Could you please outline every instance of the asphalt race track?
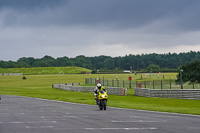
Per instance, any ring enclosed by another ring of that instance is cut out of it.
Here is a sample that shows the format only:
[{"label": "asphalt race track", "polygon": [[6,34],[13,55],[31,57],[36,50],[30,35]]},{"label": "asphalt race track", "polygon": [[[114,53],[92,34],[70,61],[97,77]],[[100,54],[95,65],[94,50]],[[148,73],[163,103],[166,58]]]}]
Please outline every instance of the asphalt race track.
[{"label": "asphalt race track", "polygon": [[114,108],[108,107],[106,111],[100,111],[97,106],[91,105],[76,104],[63,102],[40,99],[24,97],[12,96],[2,96],[2,100],[0,100],[0,133],[134,133],[196,133],[200,133],[200,116],[165,113],[154,112],[135,110]]}]

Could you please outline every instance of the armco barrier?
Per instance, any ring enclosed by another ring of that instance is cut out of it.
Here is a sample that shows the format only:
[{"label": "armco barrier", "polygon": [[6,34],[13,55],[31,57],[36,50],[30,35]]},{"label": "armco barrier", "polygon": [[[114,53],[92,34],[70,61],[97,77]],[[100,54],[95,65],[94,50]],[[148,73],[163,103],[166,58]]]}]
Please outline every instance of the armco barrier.
[{"label": "armco barrier", "polygon": [[0,73],[0,77],[1,75],[3,76],[6,75],[4,76],[13,75],[23,75],[23,73]]},{"label": "armco barrier", "polygon": [[134,89],[135,93],[136,96],[151,97],[159,97],[164,98],[181,99],[195,99],[199,100],[200,98],[200,89],[172,89],[174,90],[170,89],[148,89],[140,88],[136,88]]},{"label": "armco barrier", "polygon": [[[52,84],[52,88],[55,88],[65,90],[72,91],[87,92],[94,92],[94,88],[96,87],[91,87],[79,86],[75,86],[75,83],[74,85],[70,84],[72,85],[66,84]],[[127,95],[127,88],[110,87],[105,87],[105,90],[106,88],[108,94],[117,95]]]}]

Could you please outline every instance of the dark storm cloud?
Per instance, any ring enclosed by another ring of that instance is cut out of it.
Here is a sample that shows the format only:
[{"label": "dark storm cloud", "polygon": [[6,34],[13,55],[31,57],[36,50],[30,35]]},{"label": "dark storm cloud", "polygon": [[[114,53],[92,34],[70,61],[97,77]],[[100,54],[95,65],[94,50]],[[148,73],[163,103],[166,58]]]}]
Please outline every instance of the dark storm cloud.
[{"label": "dark storm cloud", "polygon": [[36,8],[52,7],[58,6],[63,3],[68,1],[66,0],[0,0],[0,8],[11,8],[17,10],[24,10],[22,9],[32,10]]},{"label": "dark storm cloud", "polygon": [[177,28],[182,29],[200,29],[199,23],[200,21],[199,17],[200,10],[198,9],[200,4],[200,0],[19,0],[15,1],[11,0],[0,0],[1,9],[6,9],[5,8],[14,10],[13,12],[9,12],[4,22],[9,26],[14,25],[44,26],[51,25],[60,25],[69,26],[73,25],[96,26],[100,26],[103,28],[112,28],[116,29],[131,28],[138,28],[158,20],[168,19],[172,19]]},{"label": "dark storm cloud", "polygon": [[[200,19],[198,16],[200,12],[199,8],[200,2],[199,0],[99,0],[101,1],[90,0],[89,2],[81,1],[71,1],[70,14],[67,14],[66,17],[66,23],[75,23],[80,24],[78,23],[89,25],[103,25],[107,27],[122,28],[137,28],[159,20],[171,19],[176,22],[176,26],[180,26],[180,28],[186,29],[192,27],[200,28],[198,23]],[[68,10],[66,7],[66,13]]]},{"label": "dark storm cloud", "polygon": [[[200,0],[0,0],[0,42],[1,50],[0,57],[6,59],[19,58],[23,56],[28,56],[41,57],[45,55],[51,55],[55,57],[67,56],[72,57],[79,55],[93,56],[98,55],[122,56],[126,54],[134,54],[158,52],[177,52],[195,50],[200,49],[200,24],[200,15]],[[7,50],[13,53],[12,54],[8,54]]]}]

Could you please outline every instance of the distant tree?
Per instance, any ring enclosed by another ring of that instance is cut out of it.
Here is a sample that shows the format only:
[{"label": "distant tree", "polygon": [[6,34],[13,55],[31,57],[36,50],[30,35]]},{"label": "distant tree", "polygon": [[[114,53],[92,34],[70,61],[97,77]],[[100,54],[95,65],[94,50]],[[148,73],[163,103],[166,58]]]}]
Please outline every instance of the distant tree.
[{"label": "distant tree", "polygon": [[25,68],[26,67],[30,67],[34,64],[35,60],[33,57],[27,57],[29,58],[23,57],[19,59],[18,58],[17,62],[19,66],[20,67],[24,67]]},{"label": "distant tree", "polygon": [[1,59],[0,64],[0,68],[6,68],[8,63],[6,61],[2,61]]},{"label": "distant tree", "polygon": [[159,72],[160,68],[160,66],[153,64],[151,64],[145,69],[149,72]]},{"label": "distant tree", "polygon": [[179,74],[177,76],[177,82],[181,81],[181,78],[183,82],[189,82],[187,81],[192,82],[196,82],[200,83],[200,61],[198,60],[195,61],[191,62],[192,63],[188,63],[184,65],[182,65],[179,69]]},{"label": "distant tree", "polygon": [[[168,69],[167,71],[171,69],[173,69],[173,71],[179,67],[179,66],[184,65],[191,62],[195,60],[200,60],[200,52],[189,51],[191,52],[183,53],[178,53],[180,54],[175,53],[159,54],[154,53],[150,54],[144,54],[138,55],[140,54],[134,55],[130,54],[125,56],[114,57],[101,55],[102,56],[88,57],[83,56],[85,55],[76,56],[75,58],[61,57],[60,57],[56,59],[52,57],[47,55],[42,58],[38,58],[28,57],[29,58],[23,57],[17,60],[17,62],[11,61],[0,61],[0,67],[2,68],[23,67],[52,67],[57,66],[55,67],[70,66],[78,66],[94,70],[102,69],[103,70],[109,69],[110,70],[117,68],[121,69],[122,70],[128,70],[131,68],[138,71],[142,70],[147,71],[152,71],[157,72],[160,70],[158,69],[163,70],[163,68]],[[160,68],[153,69],[155,68],[152,66],[148,66],[151,64],[156,65],[160,67]]]},{"label": "distant tree", "polygon": [[59,67],[67,66],[71,66],[70,61],[69,63],[69,58],[65,56],[66,57],[61,57],[56,59],[56,66],[58,67],[61,66]]},{"label": "distant tree", "polygon": [[41,59],[46,60],[54,60],[54,58],[50,56],[46,55]]},{"label": "distant tree", "polygon": [[81,56],[76,56],[76,58],[73,58],[73,62],[74,66],[77,66],[87,68],[91,68],[92,67],[91,64],[91,60],[90,62],[89,58],[88,58],[83,55],[79,55]]},{"label": "distant tree", "polygon": [[20,66],[15,62],[13,61],[0,61],[0,67],[3,68],[16,68]]},{"label": "distant tree", "polygon": [[52,57],[47,55],[45,56],[41,59],[40,60],[41,65],[42,63],[42,66],[47,67],[55,67],[56,65],[56,60]]},{"label": "distant tree", "polygon": [[104,68],[109,69],[111,70],[115,68],[115,64],[114,59],[110,57],[111,58],[106,58],[104,61]]},{"label": "distant tree", "polygon": [[21,59],[20,57],[17,61],[17,63],[22,64],[27,64],[28,66],[32,66],[34,64],[35,60],[33,57],[27,57],[29,58],[23,57]]},{"label": "distant tree", "polygon": [[56,61],[53,57],[49,56],[45,55],[47,56],[42,57],[44,58],[39,59],[35,59],[35,62],[31,65],[34,67],[55,67],[56,65]]},{"label": "distant tree", "polygon": [[106,59],[110,59],[112,57],[108,56],[104,56],[102,55],[100,56],[90,57],[89,60],[90,60],[93,67],[91,68],[95,70],[97,69],[100,69],[105,68],[105,61]]},{"label": "distant tree", "polygon": [[47,61],[43,60],[38,60],[32,65],[35,67],[50,67],[51,66],[50,63],[49,65]]}]

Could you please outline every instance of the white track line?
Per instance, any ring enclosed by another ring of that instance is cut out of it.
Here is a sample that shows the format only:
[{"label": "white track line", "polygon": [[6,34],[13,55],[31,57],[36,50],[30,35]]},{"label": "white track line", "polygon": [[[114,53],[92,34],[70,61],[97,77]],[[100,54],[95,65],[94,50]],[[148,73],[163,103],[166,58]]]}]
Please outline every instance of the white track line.
[{"label": "white track line", "polygon": [[148,128],[85,128],[85,130],[153,130],[158,129],[154,127],[150,127]]},{"label": "white track line", "polygon": [[154,122],[155,123],[159,121],[145,121],[141,120],[135,121],[119,121],[113,120],[110,122],[117,123],[145,123],[152,122],[153,123]]}]

